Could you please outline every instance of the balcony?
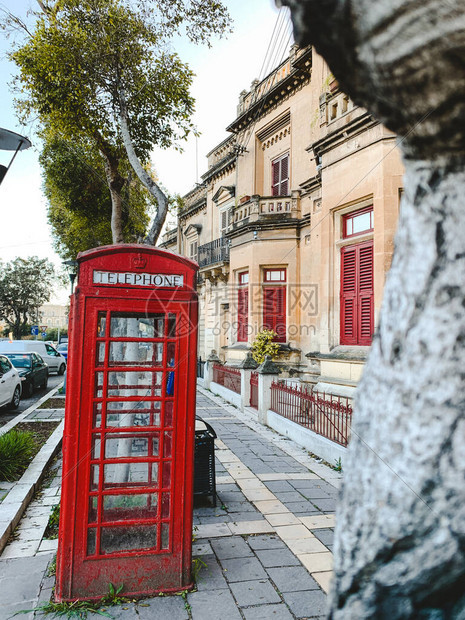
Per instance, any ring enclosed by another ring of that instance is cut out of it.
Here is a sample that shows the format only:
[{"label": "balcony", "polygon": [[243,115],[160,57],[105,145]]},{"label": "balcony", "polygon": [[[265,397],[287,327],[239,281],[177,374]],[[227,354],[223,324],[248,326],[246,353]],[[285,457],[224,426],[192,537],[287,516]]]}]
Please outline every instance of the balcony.
[{"label": "balcony", "polygon": [[229,241],[223,237],[198,247],[198,262],[200,268],[208,266],[217,263],[225,262],[229,263]]},{"label": "balcony", "polygon": [[221,237],[198,247],[198,262],[202,276],[209,280],[212,283],[216,283],[218,279],[223,281],[227,281],[229,270],[229,257],[230,247],[228,239]]},{"label": "balcony", "polygon": [[293,191],[291,195],[287,196],[279,196],[269,197],[256,195],[252,196],[234,208],[230,215],[230,222],[229,231],[234,231],[252,224],[269,225],[273,227],[282,225],[300,219],[301,215],[300,202],[300,191]]}]

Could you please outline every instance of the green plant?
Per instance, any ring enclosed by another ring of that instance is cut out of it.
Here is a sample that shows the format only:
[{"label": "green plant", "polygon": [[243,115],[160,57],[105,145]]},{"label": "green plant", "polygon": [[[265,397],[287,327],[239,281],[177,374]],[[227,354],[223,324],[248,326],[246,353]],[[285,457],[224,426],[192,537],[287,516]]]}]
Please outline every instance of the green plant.
[{"label": "green plant", "polygon": [[335,459],[335,464],[333,467],[334,470],[338,472],[341,472],[342,470],[342,464],[341,457],[339,457],[336,461]]},{"label": "green plant", "polygon": [[207,567],[207,565],[202,559],[197,557],[192,560],[192,575],[195,582],[196,582],[201,569]]},{"label": "green plant", "polygon": [[251,346],[253,359],[260,364],[264,362],[266,354],[275,357],[279,350],[279,344],[273,341],[277,335],[275,331],[266,329],[263,329],[258,333]]},{"label": "green plant", "polygon": [[47,571],[47,576],[54,576],[56,575],[57,561],[57,556],[55,555],[52,561],[49,563]]},{"label": "green plant", "polygon": [[184,606],[187,612],[190,613],[191,609],[191,607],[187,599],[188,591],[189,590],[185,590],[178,593],[176,594],[182,597],[184,601]]},{"label": "green plant", "polygon": [[129,602],[128,598],[123,596],[119,596],[123,589],[123,584],[115,587],[112,583],[109,583],[109,590],[108,594],[102,597],[99,602],[99,606],[106,605],[117,605],[123,603]]},{"label": "green plant", "polygon": [[58,538],[58,534],[60,511],[60,505],[58,504],[52,507],[52,509],[44,535],[44,539],[52,540]]},{"label": "green plant", "polygon": [[109,618],[113,618],[110,614],[103,610],[98,609],[95,604],[88,601],[81,601],[63,602],[59,603],[51,601],[50,602],[34,609],[22,610],[13,615],[25,614],[33,612],[39,612],[45,615],[53,614],[53,617],[65,617],[71,619],[85,620],[88,616],[89,611],[90,612]]},{"label": "green plant", "polygon": [[18,431],[13,428],[9,431],[0,437],[0,480],[9,481],[17,480],[27,467],[31,458],[35,454],[36,444],[33,433],[26,431]]},{"label": "green plant", "polygon": [[85,620],[90,612],[108,618],[113,618],[102,606],[110,606],[119,604],[129,602],[129,598],[119,596],[124,586],[122,585],[116,587],[110,583],[108,593],[95,602],[81,600],[66,602],[57,602],[51,601],[33,610],[23,610],[13,615],[25,614],[33,611],[40,612],[45,615],[53,614],[56,617],[76,618],[80,620]]}]

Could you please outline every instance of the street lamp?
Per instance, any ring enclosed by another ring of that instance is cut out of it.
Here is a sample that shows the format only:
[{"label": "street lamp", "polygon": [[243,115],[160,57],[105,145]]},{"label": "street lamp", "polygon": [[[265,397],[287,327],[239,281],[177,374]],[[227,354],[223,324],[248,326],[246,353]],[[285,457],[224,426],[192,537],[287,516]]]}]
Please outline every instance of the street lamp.
[{"label": "street lamp", "polygon": [[7,167],[0,164],[0,185],[4,178],[15,158],[17,154],[20,150],[25,150],[31,147],[31,143],[28,138],[4,128],[0,128],[0,150],[15,151]]},{"label": "street lamp", "polygon": [[78,268],[78,262],[75,260],[68,260],[63,262],[63,265],[65,265],[70,281],[71,287],[71,295],[73,295],[74,289],[74,283],[77,276]]}]

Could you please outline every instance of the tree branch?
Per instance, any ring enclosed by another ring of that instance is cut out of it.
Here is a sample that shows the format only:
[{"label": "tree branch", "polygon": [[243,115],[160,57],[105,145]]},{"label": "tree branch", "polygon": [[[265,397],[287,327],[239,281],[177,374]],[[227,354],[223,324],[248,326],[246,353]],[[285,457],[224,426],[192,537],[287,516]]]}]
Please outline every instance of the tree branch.
[{"label": "tree branch", "polygon": [[119,94],[120,106],[119,117],[123,141],[129,161],[136,174],[141,182],[157,202],[158,208],[150,229],[143,242],[148,245],[154,245],[159,236],[168,212],[168,199],[154,180],[149,175],[140,162],[135,152],[131,138],[128,125],[128,117],[126,100],[123,89],[120,87],[118,92]]}]

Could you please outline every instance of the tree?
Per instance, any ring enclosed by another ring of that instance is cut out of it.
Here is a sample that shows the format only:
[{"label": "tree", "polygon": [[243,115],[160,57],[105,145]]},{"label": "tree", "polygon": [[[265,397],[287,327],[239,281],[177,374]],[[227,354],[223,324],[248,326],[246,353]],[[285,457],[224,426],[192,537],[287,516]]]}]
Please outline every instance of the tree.
[{"label": "tree", "polygon": [[127,159],[134,172],[159,205],[145,242],[153,244],[161,231],[168,207],[168,199],[145,168],[154,145],[168,148],[185,138],[194,130],[190,120],[195,104],[189,93],[193,75],[176,53],[167,51],[167,42],[183,28],[192,41],[209,43],[212,34],[223,34],[229,26],[229,16],[222,3],[211,0],[193,0],[182,2],[140,0],[136,3],[129,0],[59,0],[53,6],[39,2],[43,12],[38,18],[33,32],[25,43],[10,55],[20,69],[17,87],[23,95],[17,106],[23,122],[33,114],[38,116],[42,124],[52,127],[63,140],[91,143],[100,153],[112,204],[111,228],[113,243],[124,242],[122,191],[127,181],[120,164]]},{"label": "tree", "polygon": [[40,259],[36,256],[25,259],[17,258],[10,262],[0,266],[0,318],[12,329],[14,339],[20,339],[25,333],[26,326],[38,320],[38,308],[50,299],[52,288],[56,280],[54,266],[46,259]]},{"label": "tree", "polygon": [[344,90],[399,135],[406,169],[405,188],[392,266],[385,285],[379,326],[358,392],[336,528],[334,576],[330,604],[330,619],[456,619],[465,617],[465,461],[464,457],[465,319],[465,247],[464,224],[465,162],[464,133],[465,105],[465,8],[462,0],[420,2],[383,0],[282,0],[292,7],[298,41],[313,44],[324,57]]},{"label": "tree", "polygon": [[[39,160],[41,165],[44,181],[44,191],[48,201],[48,217],[55,241],[55,249],[64,260],[74,259],[79,252],[98,246],[112,243],[111,224],[111,199],[105,179],[105,172],[98,153],[88,144],[72,144],[47,131]],[[148,225],[153,202],[148,193],[132,172],[126,159],[119,164],[126,181],[121,193],[122,203],[122,228],[124,241],[134,243],[144,236]]]}]

